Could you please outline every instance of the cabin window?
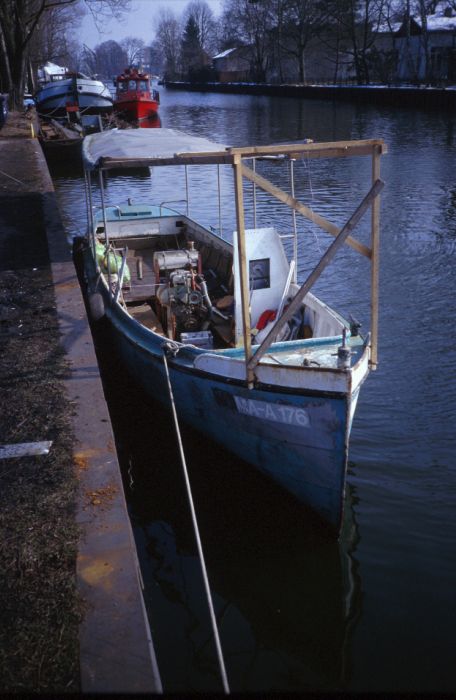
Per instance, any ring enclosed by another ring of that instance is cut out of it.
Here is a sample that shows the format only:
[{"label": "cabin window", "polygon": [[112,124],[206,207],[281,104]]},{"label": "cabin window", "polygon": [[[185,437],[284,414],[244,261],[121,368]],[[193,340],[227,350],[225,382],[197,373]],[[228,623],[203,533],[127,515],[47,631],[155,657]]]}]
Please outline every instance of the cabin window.
[{"label": "cabin window", "polygon": [[139,89],[142,91],[147,91],[148,87],[147,85],[147,81],[143,80],[142,79],[139,83]]},{"label": "cabin window", "polygon": [[136,90],[136,81],[134,80],[130,80],[129,83],[129,90]]},{"label": "cabin window", "polygon": [[118,91],[121,92],[125,92],[127,89],[127,83],[125,82],[120,82],[119,80],[117,87]]},{"label": "cabin window", "polygon": [[263,258],[265,259],[249,260],[249,286],[250,290],[264,289],[270,287],[270,258]]}]

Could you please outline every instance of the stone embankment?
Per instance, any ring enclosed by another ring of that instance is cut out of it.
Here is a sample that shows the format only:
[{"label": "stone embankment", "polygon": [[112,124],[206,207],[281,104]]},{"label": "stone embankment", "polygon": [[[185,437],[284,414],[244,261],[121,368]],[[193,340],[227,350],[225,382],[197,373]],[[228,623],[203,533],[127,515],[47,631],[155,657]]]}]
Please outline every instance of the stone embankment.
[{"label": "stone embankment", "polygon": [[12,113],[0,133],[0,367],[1,401],[0,444],[12,448],[28,443],[51,442],[48,453],[6,457],[0,449],[0,605],[2,609],[0,631],[0,687],[3,692],[47,692],[118,693],[161,692],[160,680],[141,591],[139,568],[126,506],[112,429],[78,280],[56,202],[55,193],[39,142],[33,136],[32,118]]},{"label": "stone embankment", "polygon": [[338,102],[367,103],[373,105],[385,105],[402,108],[429,109],[454,109],[456,105],[456,86],[445,88],[400,87],[381,85],[376,86],[334,85],[271,84],[259,83],[217,83],[179,82],[166,82],[166,88],[205,92],[214,92],[230,94],[246,94],[251,95],[308,99],[326,100]]}]

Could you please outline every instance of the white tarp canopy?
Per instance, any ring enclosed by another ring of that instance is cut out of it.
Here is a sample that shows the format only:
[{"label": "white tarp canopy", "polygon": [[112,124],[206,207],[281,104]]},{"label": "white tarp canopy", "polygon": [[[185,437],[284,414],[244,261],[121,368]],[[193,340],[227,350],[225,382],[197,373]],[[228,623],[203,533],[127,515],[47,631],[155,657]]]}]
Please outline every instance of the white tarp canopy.
[{"label": "white tarp canopy", "polygon": [[112,167],[129,167],[153,165],[155,161],[171,160],[179,153],[225,152],[226,146],[211,141],[205,138],[193,136],[179,130],[162,128],[152,129],[140,129],[115,129],[93,134],[84,138],[83,145],[83,156],[85,169],[91,170],[101,167],[109,167],[109,160],[113,163]]}]

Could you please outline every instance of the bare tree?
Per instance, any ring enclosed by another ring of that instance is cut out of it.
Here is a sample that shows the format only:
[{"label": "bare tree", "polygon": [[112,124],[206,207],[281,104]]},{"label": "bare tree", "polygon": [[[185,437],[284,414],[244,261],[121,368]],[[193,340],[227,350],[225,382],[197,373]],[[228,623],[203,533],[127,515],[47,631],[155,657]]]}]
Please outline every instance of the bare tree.
[{"label": "bare tree", "polygon": [[67,66],[71,69],[76,69],[77,60],[74,42],[71,38],[71,33],[78,25],[83,15],[83,9],[78,6],[74,7],[70,6],[57,7],[49,8],[38,23],[35,31],[30,41],[30,48],[28,54],[28,88],[33,91],[36,89],[35,76],[38,68],[48,61]]},{"label": "bare tree", "polygon": [[173,12],[168,9],[161,8],[156,24],[156,39],[153,44],[153,48],[156,53],[162,57],[165,79],[170,80],[174,79],[178,76],[179,68],[180,49],[182,34],[180,24]]},{"label": "bare tree", "polygon": [[316,39],[325,27],[328,11],[328,6],[326,2],[321,0],[285,0],[283,7],[280,45],[281,52],[290,55],[296,60],[300,82],[304,82],[306,77],[305,60],[305,52],[310,41]]},{"label": "bare tree", "polygon": [[130,0],[1,0],[0,5],[0,75],[2,88],[8,92],[10,97],[10,108],[21,109],[24,91],[32,47],[31,42],[41,23],[46,21],[49,12],[56,12],[72,6],[86,7],[92,14],[96,21],[100,23],[102,16],[117,17],[130,8]]},{"label": "bare tree", "polygon": [[223,25],[229,29],[230,34],[236,36],[237,40],[250,47],[252,58],[252,79],[264,83],[273,53],[273,33],[275,25],[274,5],[272,0],[229,0],[225,0],[222,19]]},{"label": "bare tree", "polygon": [[337,33],[335,30],[333,36],[342,37],[346,41],[345,52],[351,56],[355,70],[357,82],[361,84],[369,83],[369,53],[373,46],[383,15],[383,8],[386,0],[329,0],[328,4],[333,30],[337,27]]},{"label": "bare tree", "polygon": [[112,40],[108,40],[96,46],[93,50],[85,46],[83,60],[83,71],[93,75],[97,75],[106,80],[111,79],[116,75],[122,72],[128,63],[127,54],[120,44]]},{"label": "bare tree", "polygon": [[120,45],[124,51],[127,57],[127,65],[138,65],[142,63],[143,59],[143,54],[145,46],[145,43],[142,39],[131,36],[128,36],[120,42]]}]

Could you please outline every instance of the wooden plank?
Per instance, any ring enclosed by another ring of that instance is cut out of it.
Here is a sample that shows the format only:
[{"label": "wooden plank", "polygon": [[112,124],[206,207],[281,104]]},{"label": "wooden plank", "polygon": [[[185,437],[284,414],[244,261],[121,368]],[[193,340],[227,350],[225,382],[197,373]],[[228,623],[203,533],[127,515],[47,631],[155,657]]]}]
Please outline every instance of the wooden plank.
[{"label": "wooden plank", "polygon": [[244,347],[246,362],[246,379],[249,385],[253,385],[253,373],[249,368],[248,363],[252,356],[251,343],[250,310],[249,305],[249,277],[247,268],[247,264],[245,240],[245,227],[243,201],[243,191],[242,168],[241,157],[236,155],[234,164],[236,213],[237,227],[237,242],[238,262],[240,274],[241,303],[242,309],[243,331]]},{"label": "wooden plank", "polygon": [[145,304],[140,306],[128,306],[127,309],[131,316],[144,326],[159,334],[164,335],[162,326],[158,318],[152,309],[148,304]]},{"label": "wooden plank", "polygon": [[227,164],[232,165],[234,161],[234,156],[223,152],[213,154],[182,153],[171,157],[163,158],[146,157],[144,158],[124,158],[120,159],[105,157],[100,160],[100,169],[105,170],[117,169],[115,170],[142,168],[157,166],[165,166],[187,165],[196,164],[200,165],[205,164]]},{"label": "wooden plank", "polygon": [[373,148],[381,148],[381,153],[387,153],[387,148],[382,139],[368,139],[366,140],[350,141],[296,143],[279,144],[268,146],[240,147],[234,147],[230,149],[230,153],[235,154],[241,154],[243,158],[250,157],[260,157],[263,155],[274,155],[291,154],[295,157],[309,157],[313,158],[338,157],[344,157],[364,155],[372,155]]},{"label": "wooden plank", "polygon": [[255,353],[248,362],[249,370],[253,370],[283,327],[292,317],[298,310],[304,298],[323,271],[332,260],[350,233],[360,220],[366,211],[375,199],[385,184],[378,179],[352,216],[345,225],[335,240],[322,257],[317,265],[308,277],[295,296],[286,310],[274,325]]},{"label": "wooden plank", "polygon": [[[316,224],[329,233],[334,236],[339,236],[341,229],[324,218],[275,185],[246,166],[242,164],[242,175],[273,196]],[[345,242],[360,253],[369,258],[371,257],[371,249],[350,236],[348,236]]]},{"label": "wooden plank", "polygon": [[367,155],[372,155],[373,148],[380,148],[382,155],[388,151],[382,139],[372,139],[370,140],[346,141],[319,143],[313,143],[283,144],[267,146],[232,147],[223,151],[201,152],[181,152],[169,157],[161,158],[126,158],[120,159],[105,157],[100,160],[100,168],[105,169],[117,169],[145,167],[150,167],[154,165],[207,164],[234,164],[235,156],[246,158],[276,155],[287,155],[294,158],[321,158],[344,157]]}]

